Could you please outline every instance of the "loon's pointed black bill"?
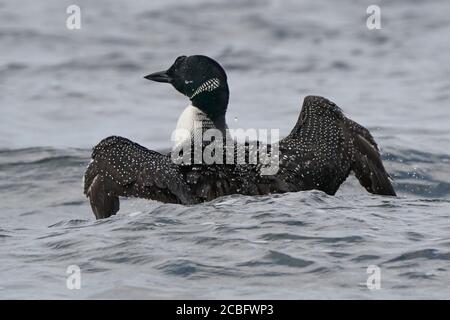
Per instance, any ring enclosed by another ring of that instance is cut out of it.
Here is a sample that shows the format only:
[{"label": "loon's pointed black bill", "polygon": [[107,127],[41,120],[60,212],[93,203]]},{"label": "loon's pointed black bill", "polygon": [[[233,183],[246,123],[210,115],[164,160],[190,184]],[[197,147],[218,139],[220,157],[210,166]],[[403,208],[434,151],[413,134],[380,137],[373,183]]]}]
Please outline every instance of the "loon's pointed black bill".
[{"label": "loon's pointed black bill", "polygon": [[170,83],[172,82],[172,78],[167,74],[167,71],[159,71],[161,72],[156,72],[148,75],[143,78],[157,82]]}]

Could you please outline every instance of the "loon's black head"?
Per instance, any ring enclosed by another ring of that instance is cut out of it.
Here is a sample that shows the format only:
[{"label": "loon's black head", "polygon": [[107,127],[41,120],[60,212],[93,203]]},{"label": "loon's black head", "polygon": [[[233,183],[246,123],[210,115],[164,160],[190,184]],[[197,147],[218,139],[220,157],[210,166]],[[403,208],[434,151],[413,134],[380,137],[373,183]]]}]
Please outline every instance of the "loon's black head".
[{"label": "loon's black head", "polygon": [[181,56],[177,58],[172,66],[167,70],[153,73],[144,77],[145,79],[172,84],[175,89],[190,99],[193,105],[206,113],[212,118],[223,117],[226,112],[229,96],[229,92],[226,73],[219,63],[208,57],[200,55],[195,55],[191,56]]}]

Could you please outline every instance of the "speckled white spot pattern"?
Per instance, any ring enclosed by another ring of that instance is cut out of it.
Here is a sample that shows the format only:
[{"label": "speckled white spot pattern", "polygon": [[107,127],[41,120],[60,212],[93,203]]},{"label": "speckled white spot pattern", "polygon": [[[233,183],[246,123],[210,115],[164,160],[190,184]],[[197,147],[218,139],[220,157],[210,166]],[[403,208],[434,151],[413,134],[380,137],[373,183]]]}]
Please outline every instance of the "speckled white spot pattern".
[{"label": "speckled white spot pattern", "polygon": [[220,86],[220,82],[218,78],[213,78],[206,81],[199,86],[190,97],[190,99],[192,99],[199,94],[205,91],[211,92],[212,91],[216,89]]}]

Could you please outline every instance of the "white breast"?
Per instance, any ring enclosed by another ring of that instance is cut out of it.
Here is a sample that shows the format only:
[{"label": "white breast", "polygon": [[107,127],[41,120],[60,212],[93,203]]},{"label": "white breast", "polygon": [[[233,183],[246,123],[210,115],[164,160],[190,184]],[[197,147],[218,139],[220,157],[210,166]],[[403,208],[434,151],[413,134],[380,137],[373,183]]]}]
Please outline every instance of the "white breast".
[{"label": "white breast", "polygon": [[184,109],[178,120],[176,128],[172,136],[172,141],[174,141],[176,146],[188,139],[192,136],[191,135],[195,137],[198,132],[201,136],[202,123],[207,117],[205,113],[195,106],[190,105]]}]

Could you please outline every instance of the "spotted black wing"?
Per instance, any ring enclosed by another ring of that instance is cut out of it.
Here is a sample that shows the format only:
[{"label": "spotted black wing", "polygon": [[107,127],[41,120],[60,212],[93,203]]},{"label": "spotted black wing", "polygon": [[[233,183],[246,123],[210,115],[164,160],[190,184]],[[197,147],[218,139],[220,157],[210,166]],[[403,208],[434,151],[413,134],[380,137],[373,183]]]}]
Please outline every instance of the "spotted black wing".
[{"label": "spotted black wing", "polygon": [[287,138],[280,141],[282,156],[285,163],[283,173],[291,183],[303,189],[317,189],[322,190],[333,195],[352,170],[363,186],[371,193],[385,195],[396,195],[381,159],[377,144],[367,129],[346,117],[337,105],[325,98],[318,96],[307,96],[305,100],[297,123]]},{"label": "spotted black wing", "polygon": [[345,126],[349,139],[351,140],[354,153],[352,167],[355,175],[363,187],[371,193],[375,194],[395,196],[396,194],[394,189],[391,183],[389,175],[386,171],[382,162],[378,146],[373,137],[367,129],[352,120],[345,118]]},{"label": "spotted black wing", "polygon": [[351,156],[348,151],[342,123],[344,116],[340,108],[328,99],[318,96],[307,96],[304,100],[298,121],[288,136],[280,141],[280,175],[290,186],[295,191],[317,189],[332,195],[336,193],[341,184],[346,180],[350,172]]},{"label": "spotted black wing", "polygon": [[191,194],[190,189],[184,180],[177,166],[172,163],[170,158],[157,152],[148,149],[123,137],[112,136],[103,140],[93,149],[92,160],[87,169],[85,175],[84,193],[90,198],[92,208],[97,218],[103,218],[115,213],[119,210],[118,196],[131,196],[156,200],[166,202],[187,204],[196,203]]}]

